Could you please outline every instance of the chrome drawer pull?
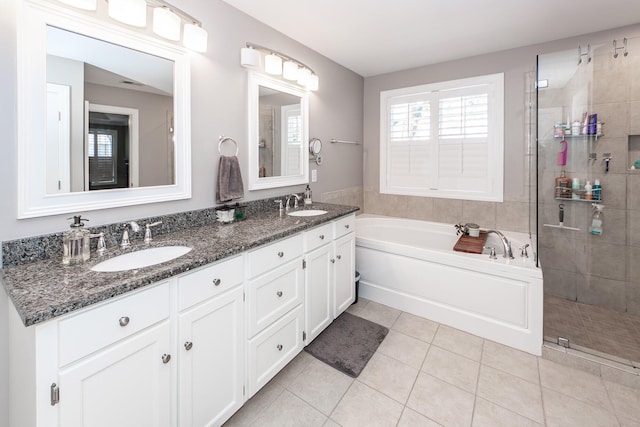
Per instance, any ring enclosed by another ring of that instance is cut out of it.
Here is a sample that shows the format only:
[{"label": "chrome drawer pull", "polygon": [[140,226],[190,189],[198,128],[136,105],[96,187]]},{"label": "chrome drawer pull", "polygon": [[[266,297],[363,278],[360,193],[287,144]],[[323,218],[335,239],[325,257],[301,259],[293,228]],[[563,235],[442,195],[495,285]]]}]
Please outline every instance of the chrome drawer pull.
[{"label": "chrome drawer pull", "polygon": [[277,347],[278,350],[281,351],[282,351],[283,347],[281,344],[278,344]]},{"label": "chrome drawer pull", "polygon": [[130,321],[130,318],[126,316],[124,316],[119,319],[119,325],[122,327],[124,327],[128,325]]},{"label": "chrome drawer pull", "polygon": [[278,257],[282,258],[284,255],[285,254],[281,251],[277,253]]},{"label": "chrome drawer pull", "polygon": [[283,296],[283,292],[281,291],[277,291],[277,295],[278,297],[282,297]]},{"label": "chrome drawer pull", "polygon": [[214,286],[219,286],[221,283],[221,279],[217,278],[212,280],[214,281],[213,282]]},{"label": "chrome drawer pull", "polygon": [[170,354],[163,354],[162,357],[162,361],[165,365],[166,364],[171,360],[171,358]]},{"label": "chrome drawer pull", "polygon": [[184,346],[187,351],[191,350],[193,345],[193,343],[188,341],[184,343]]},{"label": "chrome drawer pull", "polygon": [[324,241],[325,235],[319,235],[319,237],[322,241],[323,239]]}]

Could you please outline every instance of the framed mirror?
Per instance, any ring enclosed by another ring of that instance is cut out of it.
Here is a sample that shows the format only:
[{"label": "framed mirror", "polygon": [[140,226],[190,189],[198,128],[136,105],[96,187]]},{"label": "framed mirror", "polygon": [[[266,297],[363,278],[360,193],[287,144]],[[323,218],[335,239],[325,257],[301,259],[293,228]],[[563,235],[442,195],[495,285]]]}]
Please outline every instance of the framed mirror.
[{"label": "framed mirror", "polygon": [[250,190],[280,187],[308,183],[308,93],[300,87],[257,73],[249,73],[248,103],[249,117],[249,186]]},{"label": "framed mirror", "polygon": [[24,218],[182,199],[191,197],[190,143],[190,115],[189,54],[180,48],[99,19],[54,5],[25,1],[19,23],[18,76],[18,218]]}]

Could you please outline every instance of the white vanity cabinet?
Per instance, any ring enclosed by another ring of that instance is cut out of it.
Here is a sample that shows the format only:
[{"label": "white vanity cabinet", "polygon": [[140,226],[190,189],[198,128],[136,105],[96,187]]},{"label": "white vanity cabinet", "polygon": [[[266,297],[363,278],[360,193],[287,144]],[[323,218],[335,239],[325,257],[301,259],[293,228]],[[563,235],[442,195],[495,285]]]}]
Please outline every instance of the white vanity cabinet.
[{"label": "white vanity cabinet", "polygon": [[355,298],[354,280],[355,272],[355,214],[304,232],[305,250],[305,315],[306,345],[312,341],[338,316],[348,308]]},{"label": "white vanity cabinet", "polygon": [[178,310],[178,346],[176,352],[178,367],[178,426],[219,426],[243,405],[244,369],[244,313],[243,292],[244,260],[241,255],[230,260],[202,268],[192,273],[177,278]]},{"label": "white vanity cabinet", "polygon": [[171,426],[172,378],[172,351],[170,319],[170,280],[150,287],[29,328],[24,327],[14,309],[10,316],[10,341],[11,426],[111,426],[116,425]]},{"label": "white vanity cabinet", "polygon": [[262,247],[248,253],[246,293],[247,297],[247,336],[248,340],[247,367],[248,399],[258,391],[303,349],[304,307],[304,287],[302,235],[298,234]]}]

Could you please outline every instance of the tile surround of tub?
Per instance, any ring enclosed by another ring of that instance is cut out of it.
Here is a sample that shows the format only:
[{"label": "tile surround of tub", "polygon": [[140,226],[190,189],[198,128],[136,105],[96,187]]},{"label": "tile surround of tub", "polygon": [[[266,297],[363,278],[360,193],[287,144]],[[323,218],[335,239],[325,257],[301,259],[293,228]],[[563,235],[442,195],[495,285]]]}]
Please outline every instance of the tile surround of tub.
[{"label": "tile surround of tub", "polygon": [[320,201],[324,203],[332,203],[353,206],[357,206],[360,210],[356,214],[363,213],[364,207],[364,194],[363,187],[359,186],[323,193],[321,195]]}]

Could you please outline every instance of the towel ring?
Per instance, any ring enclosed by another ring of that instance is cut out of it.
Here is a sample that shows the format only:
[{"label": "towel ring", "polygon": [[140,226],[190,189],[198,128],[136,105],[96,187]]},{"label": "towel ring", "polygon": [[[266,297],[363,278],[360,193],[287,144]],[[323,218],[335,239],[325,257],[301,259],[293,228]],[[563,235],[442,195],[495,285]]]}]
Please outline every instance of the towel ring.
[{"label": "towel ring", "polygon": [[234,139],[230,137],[226,137],[222,135],[219,138],[218,150],[221,155],[221,147],[224,142],[229,141],[233,142],[236,148],[235,156],[237,156],[239,152],[239,148],[237,143]]}]

